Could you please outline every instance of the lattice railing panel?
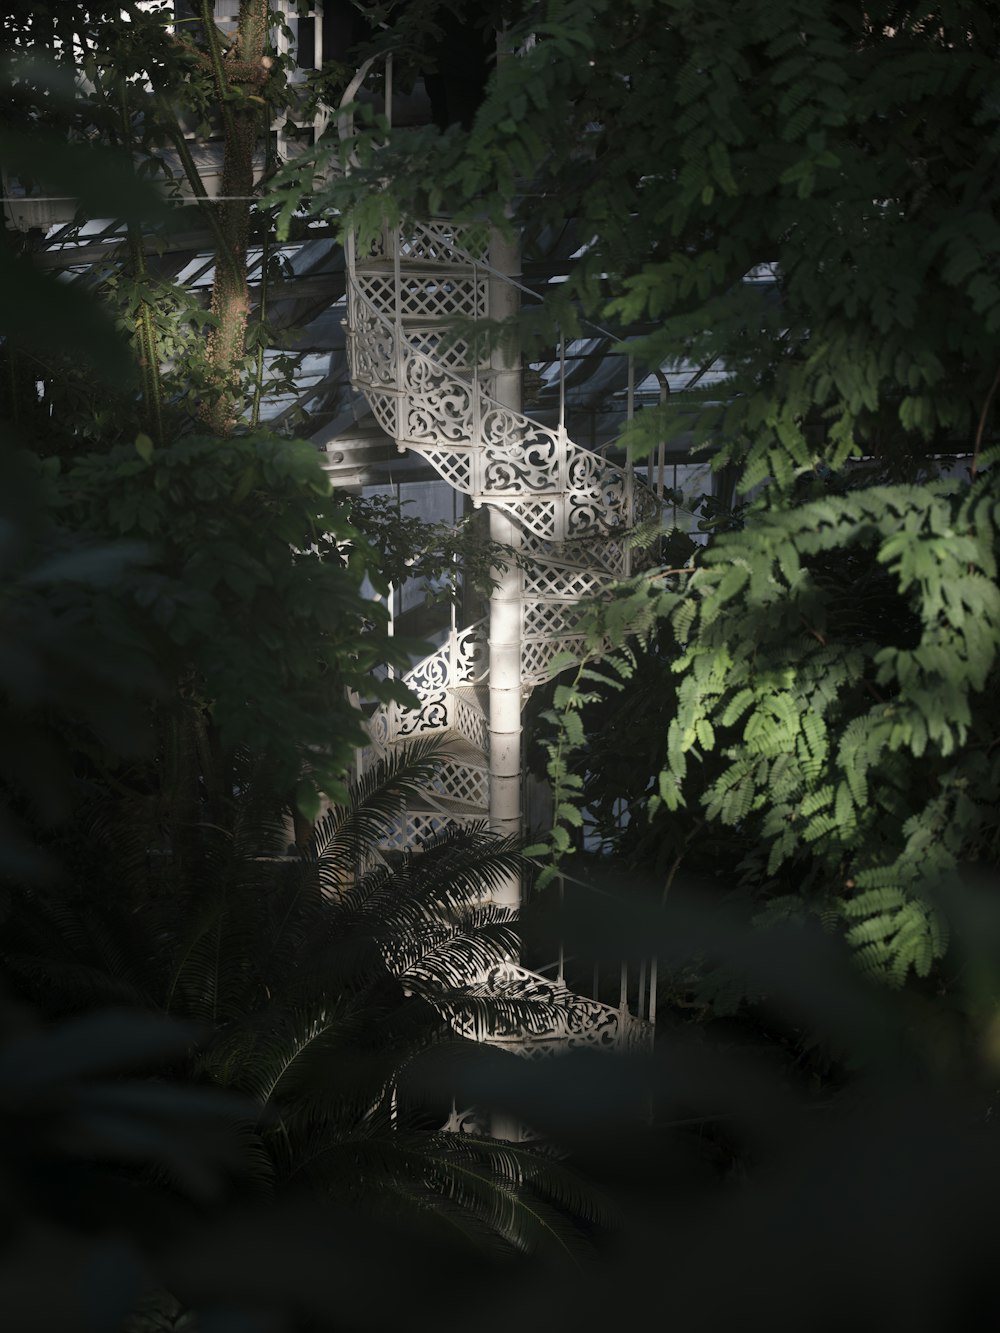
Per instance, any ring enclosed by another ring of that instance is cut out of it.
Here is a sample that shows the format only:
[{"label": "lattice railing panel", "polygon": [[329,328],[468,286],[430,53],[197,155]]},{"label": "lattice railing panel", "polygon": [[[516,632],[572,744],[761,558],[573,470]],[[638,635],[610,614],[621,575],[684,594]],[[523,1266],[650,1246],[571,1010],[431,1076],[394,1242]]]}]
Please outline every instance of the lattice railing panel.
[{"label": "lattice railing panel", "polygon": [[624,577],[629,572],[629,548],[627,542],[622,539],[605,541],[595,549],[594,558],[596,563],[616,577]]},{"label": "lattice railing panel", "polygon": [[[564,568],[571,571],[599,572],[610,578],[622,578],[628,573],[626,541],[620,538],[609,538],[604,534],[594,534],[561,543],[532,532],[526,532],[522,538],[522,557],[531,563],[559,570]],[[499,507],[508,508],[505,501]]]},{"label": "lattice railing panel", "polygon": [[368,396],[369,405],[377,422],[390,438],[397,438],[399,431],[398,397],[394,394],[370,392]]},{"label": "lattice railing panel", "polygon": [[395,284],[393,272],[380,270],[375,272],[358,271],[357,276],[358,291],[368,306],[378,312],[383,319],[387,321],[391,330],[395,307]]},{"label": "lattice railing panel", "polygon": [[484,714],[462,698],[454,697],[452,701],[452,726],[454,731],[469,743],[485,755],[488,751],[489,744],[488,731],[488,721]]},{"label": "lattice railing panel", "polygon": [[527,685],[536,685],[544,683],[551,679],[552,673],[550,669],[552,662],[558,654],[569,652],[581,658],[588,653],[588,642],[584,635],[567,635],[556,638],[532,639],[522,641],[521,660],[522,682]]},{"label": "lattice railing panel", "polygon": [[548,598],[580,600],[595,595],[609,584],[608,577],[589,571],[550,565],[530,564],[522,570],[522,584],[525,597],[532,600]]},{"label": "lattice railing panel", "polygon": [[414,443],[411,448],[429,461],[442,478],[454,489],[464,494],[471,494],[474,488],[473,473],[475,460],[472,448],[460,453],[456,451],[445,451]]},{"label": "lattice railing panel", "polygon": [[500,498],[491,499],[492,504],[510,515],[529,538],[533,537],[557,547],[560,535],[563,510],[559,501],[538,496],[529,504],[520,504],[516,501]]},{"label": "lattice railing panel", "polygon": [[522,635],[524,639],[549,635],[562,635],[579,631],[580,607],[577,601],[544,601],[524,600],[522,612]]},{"label": "lattice railing panel", "polygon": [[471,226],[458,227],[447,218],[408,224],[406,231],[398,235],[400,259],[409,262],[443,262],[453,264],[468,264],[485,261],[488,255],[489,235],[487,228]]},{"label": "lattice railing panel", "polygon": [[[485,279],[472,275],[458,275],[446,272],[426,273],[407,268],[402,274],[398,294],[398,312],[404,320],[453,319],[457,316],[473,319],[485,319],[487,310],[487,285]],[[378,280],[377,276],[371,280],[373,289]]]},{"label": "lattice railing panel", "polygon": [[478,371],[479,382],[482,386],[488,370],[481,362],[474,365],[472,348],[466,339],[456,338],[446,329],[439,327],[424,328],[407,326],[408,340],[414,351],[429,358],[458,377],[471,381],[474,371]]},{"label": "lattice railing panel", "polygon": [[481,815],[422,811],[408,811],[397,827],[385,840],[384,846],[389,850],[410,850],[420,842],[441,832],[453,823],[463,824],[480,822]]},{"label": "lattice railing panel", "polygon": [[449,761],[442,766],[431,785],[431,790],[450,799],[475,806],[479,812],[485,811],[489,804],[488,781],[488,771],[484,768]]}]

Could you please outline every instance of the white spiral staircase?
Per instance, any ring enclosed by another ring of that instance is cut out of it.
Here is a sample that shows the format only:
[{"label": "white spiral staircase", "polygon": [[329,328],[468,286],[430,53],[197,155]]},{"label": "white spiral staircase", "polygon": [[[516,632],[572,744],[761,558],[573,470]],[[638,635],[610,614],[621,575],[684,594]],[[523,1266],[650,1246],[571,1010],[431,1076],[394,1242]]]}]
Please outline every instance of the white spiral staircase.
[{"label": "white spiral staircase", "polygon": [[[520,695],[551,678],[557,655],[585,648],[576,624],[579,604],[629,572],[628,531],[658,509],[657,501],[632,473],[575,444],[561,427],[553,431],[494,397],[498,365],[472,358],[468,342],[453,339],[455,316],[476,320],[498,317],[490,303],[504,277],[490,265],[486,230],[437,219],[387,231],[366,250],[348,242],[348,343],[353,384],[364,392],[375,418],[400,449],[417,451],[455,489],[510,516],[519,547]],[[414,737],[436,736],[446,742],[450,757],[420,802],[412,802],[397,837],[401,847],[448,822],[483,821],[489,812],[489,647],[486,621],[453,631],[444,646],[414,667],[404,678],[421,703],[415,710],[392,704],[375,713],[369,729],[376,758]],[[655,983],[640,981],[636,1018],[628,1007],[629,986],[623,982],[618,1006],[574,995],[562,984],[510,963],[491,970],[469,993],[543,999],[558,1008],[559,1019],[545,1031],[528,1033],[522,1028],[473,1035],[532,1057],[569,1046],[633,1046],[650,1040]]]}]

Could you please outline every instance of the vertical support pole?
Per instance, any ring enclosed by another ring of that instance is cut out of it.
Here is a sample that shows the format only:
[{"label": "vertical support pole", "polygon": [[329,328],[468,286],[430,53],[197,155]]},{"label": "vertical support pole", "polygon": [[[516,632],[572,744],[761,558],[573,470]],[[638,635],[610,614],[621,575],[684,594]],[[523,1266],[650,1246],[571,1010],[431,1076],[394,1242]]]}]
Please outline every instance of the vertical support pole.
[{"label": "vertical support pole", "polygon": [[558,879],[559,911],[560,931],[558,945],[557,980],[559,984],[565,984],[565,957],[564,940],[562,934],[562,922],[565,906],[565,882],[564,877],[560,875]]},{"label": "vertical support pole", "polygon": [[[491,830],[502,835],[522,835],[521,716],[521,654],[522,578],[520,568],[512,562],[503,572],[495,571],[500,580],[489,598],[489,818]],[[520,366],[516,355],[509,357],[498,347],[491,352],[492,397],[518,413],[522,405]],[[489,318],[499,321],[517,313],[519,298],[517,288],[491,273],[489,280]],[[507,240],[495,228],[491,234],[490,263],[499,275],[516,276],[521,268],[518,242]],[[510,517],[495,506],[489,506],[490,538],[516,549],[520,546],[520,531]],[[493,1108],[490,1113],[490,1137],[517,1144],[522,1138],[522,1127],[511,1113]],[[521,906],[522,890],[520,874],[515,871],[493,890],[494,901],[516,910]],[[483,444],[477,430],[477,446]]]},{"label": "vertical support pole", "polygon": [[[662,434],[657,449],[658,472],[656,484],[656,493],[662,503],[665,487],[665,439]],[[662,370],[658,368],[654,371],[659,387],[659,404],[661,408],[666,404],[669,393],[669,384]],[[676,521],[676,504],[673,515]]]},{"label": "vertical support pole", "polygon": [[[387,615],[386,634],[389,639],[394,638],[395,620],[395,585],[390,581],[387,586],[386,601]],[[396,670],[393,665],[387,663],[386,670],[387,678],[392,681],[396,676]]]},{"label": "vertical support pole", "polygon": [[324,61],[322,4],[314,4],[312,6],[312,13],[314,20],[314,65],[317,70],[322,70]]},{"label": "vertical support pole", "polygon": [[[316,70],[322,70],[325,58],[323,31],[322,4],[313,4],[314,21],[314,58]],[[326,129],[329,118],[329,109],[325,105],[316,108],[314,114],[314,123],[315,141],[318,141]]]},{"label": "vertical support pole", "polygon": [[[630,526],[636,523],[637,519],[635,500],[635,472],[631,451],[625,459],[626,521]],[[626,419],[628,425],[634,420],[635,408],[635,363],[634,356],[630,351],[627,356],[627,374]],[[623,544],[622,559],[622,575],[627,578],[632,572],[632,546],[626,540]]]},{"label": "vertical support pole", "polygon": [[[498,584],[491,594],[489,609],[489,643],[490,663],[489,686],[489,827],[498,834],[520,836],[522,831],[521,798],[521,654],[522,582],[520,568],[512,561],[498,577]],[[491,355],[494,398],[515,412],[521,411],[521,378],[517,355],[495,348]],[[518,289],[493,274],[489,280],[489,315],[492,320],[504,320],[518,312]],[[500,275],[515,276],[519,271],[519,245],[495,230],[491,238],[491,266]],[[490,538],[515,549],[520,545],[520,530],[509,516],[490,506]],[[515,910],[521,902],[520,876],[515,873],[493,892],[496,901]]]},{"label": "vertical support pole", "polygon": [[565,376],[566,372],[565,353],[565,338],[560,336],[559,359],[559,427],[560,437],[565,433]]},{"label": "vertical support pole", "polygon": [[394,294],[393,315],[393,353],[395,365],[394,396],[395,437],[398,454],[406,454],[406,445],[400,442],[404,434],[404,422],[407,414],[404,409],[403,388],[405,381],[405,357],[404,352],[406,333],[403,323],[404,310],[400,251],[402,235],[399,227],[387,228],[385,232],[386,240],[391,249],[393,268],[393,290]]}]

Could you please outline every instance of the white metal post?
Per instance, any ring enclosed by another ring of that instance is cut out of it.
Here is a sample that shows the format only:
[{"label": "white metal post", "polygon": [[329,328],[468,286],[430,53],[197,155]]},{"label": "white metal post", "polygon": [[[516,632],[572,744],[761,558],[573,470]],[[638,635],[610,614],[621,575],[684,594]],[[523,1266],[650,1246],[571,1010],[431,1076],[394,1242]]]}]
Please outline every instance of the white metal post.
[{"label": "white metal post", "polygon": [[[512,561],[502,573],[489,601],[489,742],[489,825],[497,834],[520,836],[522,831],[521,800],[521,651],[522,585],[520,569]],[[521,408],[521,377],[517,354],[506,355],[498,347],[491,354],[492,397],[518,413]],[[517,313],[519,298],[517,289],[498,276],[489,277],[489,313],[491,320],[503,320]],[[515,276],[519,273],[519,245],[495,229],[491,238],[491,266],[499,274]],[[520,530],[505,513],[490,506],[490,531],[492,539],[517,550]],[[520,877],[514,873],[495,893],[496,901],[516,909],[521,899]]]}]

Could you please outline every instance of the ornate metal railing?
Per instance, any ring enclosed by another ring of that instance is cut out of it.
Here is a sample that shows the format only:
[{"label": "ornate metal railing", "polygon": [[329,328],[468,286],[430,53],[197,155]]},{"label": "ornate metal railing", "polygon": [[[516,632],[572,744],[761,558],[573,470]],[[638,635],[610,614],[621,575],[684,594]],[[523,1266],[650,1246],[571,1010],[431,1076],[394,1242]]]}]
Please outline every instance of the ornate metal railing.
[{"label": "ornate metal railing", "polygon": [[[628,532],[658,504],[627,466],[614,465],[572,441],[562,425],[552,430],[494,398],[496,370],[455,329],[455,319],[489,319],[492,284],[500,277],[489,267],[485,230],[437,219],[385,232],[363,252],[348,242],[348,345],[353,383],[364,392],[376,419],[401,451],[417,451],[455,490],[507,513],[517,525],[520,563],[520,684],[524,691],[551,678],[554,659],[567,650],[581,654],[587,645],[577,626],[579,605],[630,572]],[[486,626],[482,623],[451,633],[445,644],[403,677],[421,702],[414,710],[391,704],[376,714],[369,729],[376,754],[412,737],[439,734],[454,746],[454,754],[397,833],[400,846],[451,819],[485,817],[489,807]],[[535,1057],[572,1046],[629,1048],[650,1041],[651,1024],[633,1016],[624,997],[618,1006],[573,994],[560,979],[551,980],[509,962],[494,968],[440,1007],[455,1031]],[[480,1030],[475,1001],[499,996],[514,1004],[517,1020],[494,1019],[488,1033]]]},{"label": "ornate metal railing", "polygon": [[398,741],[454,730],[465,733],[471,744],[485,743],[485,733],[480,730],[474,719],[476,712],[465,699],[456,696],[453,691],[460,686],[475,686],[485,681],[488,675],[488,655],[485,621],[480,621],[462,630],[453,630],[442,647],[421,661],[403,676],[403,682],[420,698],[418,709],[409,709],[392,702],[376,712],[368,726],[373,747],[381,754]]},{"label": "ornate metal railing", "polygon": [[547,428],[491,396],[492,372],[451,329],[457,315],[475,320],[489,317],[490,270],[480,227],[461,229],[446,219],[439,219],[384,234],[362,255],[351,245],[348,266],[348,343],[353,382],[364,391],[377,421],[401,449],[421,453],[445,481],[479,505],[486,503],[512,516],[521,535],[521,559],[524,563],[521,680],[528,688],[550,678],[549,665],[560,652],[582,650],[584,641],[576,631],[576,606],[629,572],[628,533],[657,503],[628,467],[615,465],[570,440],[563,427]]}]

